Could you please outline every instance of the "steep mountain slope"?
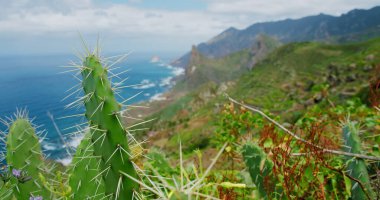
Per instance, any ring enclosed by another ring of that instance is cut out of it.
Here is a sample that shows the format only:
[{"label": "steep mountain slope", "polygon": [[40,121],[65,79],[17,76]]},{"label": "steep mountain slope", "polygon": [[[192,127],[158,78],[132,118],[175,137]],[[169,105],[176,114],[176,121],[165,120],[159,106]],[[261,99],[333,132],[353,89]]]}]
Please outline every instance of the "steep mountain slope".
[{"label": "steep mountain slope", "polygon": [[[357,96],[366,101],[368,92],[369,78],[374,75],[373,69],[380,61],[380,38],[361,43],[342,45],[329,45],[310,42],[288,44],[276,50],[253,68],[232,81],[224,82],[218,85],[211,81],[203,84],[195,90],[181,97],[176,98],[173,102],[163,107],[159,111],[148,117],[158,119],[149,125],[149,130],[144,135],[151,141],[150,145],[161,147],[169,151],[175,151],[178,147],[178,140],[180,137],[186,153],[198,148],[206,148],[210,145],[210,141],[215,133],[215,125],[224,103],[229,103],[222,94],[226,93],[235,98],[282,116],[283,122],[293,123],[306,111],[316,105],[328,107],[341,104],[347,100]],[[235,54],[244,58],[245,51]],[[235,65],[239,67],[239,59],[235,59]]]},{"label": "steep mountain slope", "polygon": [[[209,58],[215,58],[224,56],[250,47],[255,42],[257,34],[265,34],[276,38],[283,43],[302,41],[317,41],[340,42],[359,41],[365,39],[372,38],[380,35],[380,20],[380,6],[367,10],[353,10],[338,17],[321,14],[316,16],[305,17],[300,19],[289,19],[273,22],[257,23],[250,26],[243,30],[238,30],[234,28],[230,28],[205,43],[200,44],[196,47],[200,53]],[[190,57],[190,53],[188,53],[172,63],[178,66],[185,67],[189,64]]]},{"label": "steep mountain slope", "polygon": [[257,35],[254,43],[251,44],[250,48],[247,48],[220,58],[209,58],[204,56],[194,45],[192,49],[188,67],[186,68],[184,76],[178,78],[174,91],[183,90],[189,91],[196,89],[203,84],[210,82],[218,84],[237,78],[251,69],[256,63],[265,58],[266,56],[282,44],[273,38],[263,35]]}]

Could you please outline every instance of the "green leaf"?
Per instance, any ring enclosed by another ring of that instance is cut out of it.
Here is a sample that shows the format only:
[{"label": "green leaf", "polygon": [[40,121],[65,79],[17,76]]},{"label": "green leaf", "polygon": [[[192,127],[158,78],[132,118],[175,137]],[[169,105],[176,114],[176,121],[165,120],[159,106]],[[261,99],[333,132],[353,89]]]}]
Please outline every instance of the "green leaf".
[{"label": "green leaf", "polygon": [[263,145],[264,148],[271,148],[273,145],[273,141],[269,138],[267,139],[266,139]]},{"label": "green leaf", "polygon": [[305,176],[307,180],[312,180],[314,178],[312,169],[309,167],[307,167],[304,172]]}]

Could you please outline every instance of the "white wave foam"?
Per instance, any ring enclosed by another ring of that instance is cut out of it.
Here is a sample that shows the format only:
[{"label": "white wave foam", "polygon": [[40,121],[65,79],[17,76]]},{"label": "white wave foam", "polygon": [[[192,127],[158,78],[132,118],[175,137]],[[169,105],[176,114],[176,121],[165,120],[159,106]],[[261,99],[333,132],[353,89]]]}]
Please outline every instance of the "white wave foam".
[{"label": "white wave foam", "polygon": [[150,80],[146,79],[145,79],[141,81],[140,85],[132,87],[132,88],[137,89],[146,89],[151,88],[156,86],[156,84],[151,82]]},{"label": "white wave foam", "polygon": [[72,161],[72,157],[71,156],[69,157],[64,158],[55,160],[65,166],[71,165],[70,164]]},{"label": "white wave foam", "polygon": [[176,76],[179,76],[184,74],[185,72],[186,71],[182,68],[177,67],[173,67],[172,73]]},{"label": "white wave foam", "polygon": [[152,94],[148,93],[144,93],[144,96],[150,96]]},{"label": "white wave foam", "polygon": [[43,142],[42,144],[42,148],[45,150],[52,151],[57,149],[58,147],[56,145],[49,143]]},{"label": "white wave foam", "polygon": [[175,67],[171,65],[166,65],[167,68],[171,70],[173,75],[176,76],[177,76],[181,75],[185,73],[185,70],[184,69],[179,67]]},{"label": "white wave foam", "polygon": [[[71,148],[77,148],[81,142],[84,137],[84,134],[79,134],[71,138],[70,139],[67,143],[67,144],[62,146],[62,148],[67,148],[68,145],[70,149]],[[69,157],[61,158],[57,159],[56,161],[64,165],[64,166],[68,166],[72,161],[72,157],[71,156],[67,156]],[[86,132],[86,130],[83,131]]]},{"label": "white wave foam", "polygon": [[82,134],[78,135],[80,134],[76,135],[77,136],[70,138],[72,139],[68,142],[68,146],[75,148],[77,148],[84,137],[84,134]]},{"label": "white wave foam", "polygon": [[161,79],[159,86],[162,87],[169,86],[173,83],[172,82],[173,77],[166,77],[168,78]]},{"label": "white wave foam", "polygon": [[185,71],[183,68],[175,67],[171,65],[165,64],[167,65],[162,65],[164,66],[171,71],[172,76],[167,77],[162,79],[161,80],[159,84],[160,87],[173,86],[175,83],[173,79],[174,79],[174,77],[182,75],[186,72]]},{"label": "white wave foam", "polygon": [[163,96],[163,93],[160,93],[153,95],[150,100],[150,102],[155,101],[161,101],[166,100],[166,97]]}]

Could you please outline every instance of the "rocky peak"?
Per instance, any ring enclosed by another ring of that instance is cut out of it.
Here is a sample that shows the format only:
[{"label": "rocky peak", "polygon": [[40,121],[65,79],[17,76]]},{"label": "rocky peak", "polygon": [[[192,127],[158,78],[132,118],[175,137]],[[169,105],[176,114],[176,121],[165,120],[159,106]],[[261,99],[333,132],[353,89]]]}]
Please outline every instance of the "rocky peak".
[{"label": "rocky peak", "polygon": [[260,61],[265,58],[265,56],[279,46],[280,46],[280,42],[275,39],[275,38],[261,34],[260,33],[257,37],[256,35],[256,39],[254,43],[251,48],[250,54],[252,59],[250,63],[248,64],[248,68],[250,69]]}]

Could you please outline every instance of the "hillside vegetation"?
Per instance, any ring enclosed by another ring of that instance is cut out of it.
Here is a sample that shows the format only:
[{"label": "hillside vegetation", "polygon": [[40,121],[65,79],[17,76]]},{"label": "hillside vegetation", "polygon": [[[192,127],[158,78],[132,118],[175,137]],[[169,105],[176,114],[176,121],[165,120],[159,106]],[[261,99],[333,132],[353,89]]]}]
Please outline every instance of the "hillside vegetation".
[{"label": "hillside vegetation", "polygon": [[[328,45],[310,42],[289,44],[281,47],[273,52],[251,70],[246,69],[241,73],[236,73],[233,68],[228,72],[228,67],[220,67],[221,63],[229,63],[229,66],[235,66],[238,70],[241,61],[248,60],[246,50],[221,59],[215,60],[213,64],[209,58],[205,61],[203,66],[212,66],[207,68],[208,72],[196,77],[206,76],[201,82],[198,78],[195,85],[190,77],[180,80],[180,84],[189,84],[192,89],[187,94],[152,116],[152,118],[157,118],[156,122],[152,123],[151,131],[159,140],[152,138],[152,142],[160,142],[159,146],[168,148],[175,147],[177,137],[182,135],[183,139],[189,138],[189,141],[184,140],[184,145],[189,144],[193,145],[192,149],[197,148],[197,144],[203,148],[214,134],[216,122],[224,104],[229,102],[223,95],[228,94],[236,99],[269,111],[283,117],[283,122],[294,123],[309,109],[316,105],[323,107],[330,107],[334,105],[343,105],[346,101],[356,97],[368,105],[369,81],[374,74],[377,63],[380,63],[380,39],[374,39],[367,42],[343,45]],[[232,78],[227,78],[214,81],[213,76],[216,74],[224,74],[220,77],[232,76]],[[163,144],[163,140],[168,140],[169,145]],[[234,80],[233,76],[240,76]],[[206,80],[207,82],[197,86]],[[177,92],[175,87],[173,93]],[[211,74],[211,78],[206,75]]]}]

